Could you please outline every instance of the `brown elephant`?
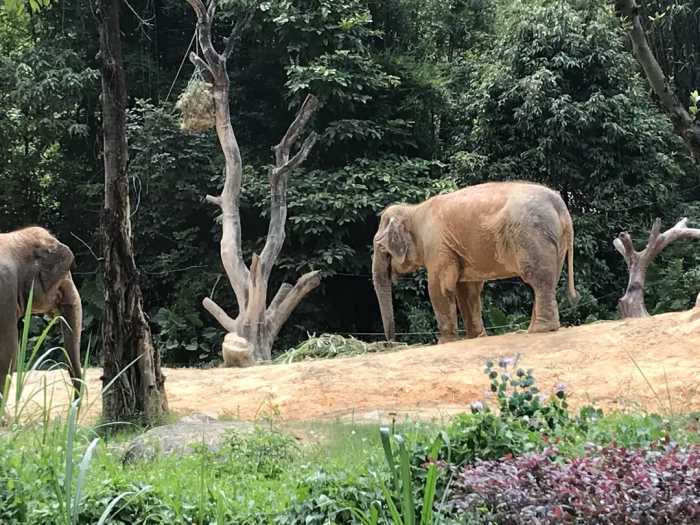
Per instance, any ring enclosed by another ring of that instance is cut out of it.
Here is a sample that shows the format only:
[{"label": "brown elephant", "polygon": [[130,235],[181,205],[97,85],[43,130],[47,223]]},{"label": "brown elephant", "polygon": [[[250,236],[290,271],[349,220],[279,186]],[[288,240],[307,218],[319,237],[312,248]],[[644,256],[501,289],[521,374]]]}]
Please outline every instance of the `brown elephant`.
[{"label": "brown elephant", "polygon": [[373,281],[380,307],[386,339],[394,339],[394,318],[391,291],[392,275],[412,272],[422,267],[427,268],[429,296],[435,313],[440,334],[439,342],[455,341],[457,332],[457,304],[462,315],[467,337],[485,336],[481,307],[481,292],[485,281],[518,276],[534,290],[534,300],[529,332],[555,331],[559,328],[559,314],[556,298],[556,290],[565,256],[568,252],[568,293],[574,302],[577,298],[573,274],[573,225],[567,207],[558,193],[542,185],[525,182],[493,182],[472,186],[451,193],[435,196],[417,205],[399,204],[388,207],[382,212],[379,227],[373,242],[374,252],[372,264]]},{"label": "brown elephant", "polygon": [[70,371],[75,395],[79,394],[82,375],[80,359],[80,343],[82,324],[82,306],[80,297],[72,279],[70,268],[74,260],[74,255],[68,247],[61,243],[42,227],[31,227],[0,235],[0,393],[4,389],[5,381],[18,350],[18,322],[25,313],[30,291],[33,283],[32,314],[59,313],[67,323],[61,323],[65,347],[70,363]]}]

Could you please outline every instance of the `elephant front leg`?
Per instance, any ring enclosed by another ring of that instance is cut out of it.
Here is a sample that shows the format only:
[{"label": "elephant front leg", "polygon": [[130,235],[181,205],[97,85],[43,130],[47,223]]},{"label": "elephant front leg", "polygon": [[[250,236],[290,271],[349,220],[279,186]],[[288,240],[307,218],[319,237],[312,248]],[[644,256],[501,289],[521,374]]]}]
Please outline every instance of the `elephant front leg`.
[{"label": "elephant front leg", "polygon": [[473,338],[487,336],[483,322],[481,296],[484,282],[457,282],[457,299],[459,307],[463,320],[467,338]]},{"label": "elephant front leg", "polygon": [[[0,311],[0,394],[3,398],[0,404],[3,404],[8,400],[4,398],[9,392],[11,377],[11,366],[13,361],[16,357],[18,349],[18,335],[17,320],[13,315],[4,319],[2,316],[8,313]],[[14,307],[12,312],[14,315]]]},{"label": "elephant front leg", "polygon": [[458,272],[457,267],[450,267],[438,272],[428,272],[428,286],[430,298],[435,314],[440,336],[438,340],[438,344],[446,343],[457,340],[457,319],[456,296],[456,287]]}]

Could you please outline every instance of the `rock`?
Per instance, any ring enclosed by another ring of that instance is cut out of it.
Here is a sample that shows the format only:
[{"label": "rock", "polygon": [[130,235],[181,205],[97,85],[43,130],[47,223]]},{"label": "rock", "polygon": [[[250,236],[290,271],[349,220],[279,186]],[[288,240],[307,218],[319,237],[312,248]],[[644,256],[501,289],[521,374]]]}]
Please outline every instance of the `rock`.
[{"label": "rock", "polygon": [[187,416],[182,417],[177,423],[209,423],[213,422],[218,421],[217,415],[211,415],[207,413],[203,412],[194,412]]},{"label": "rock", "polygon": [[220,421],[215,418],[203,413],[195,413],[185,417],[173,424],[156,427],[138,436],[129,443],[122,455],[122,463],[129,463],[142,460],[151,460],[159,456],[176,455],[186,455],[194,452],[198,446],[204,445],[211,451],[217,451],[232,432],[250,432],[255,429],[255,425],[249,422],[241,421]]}]

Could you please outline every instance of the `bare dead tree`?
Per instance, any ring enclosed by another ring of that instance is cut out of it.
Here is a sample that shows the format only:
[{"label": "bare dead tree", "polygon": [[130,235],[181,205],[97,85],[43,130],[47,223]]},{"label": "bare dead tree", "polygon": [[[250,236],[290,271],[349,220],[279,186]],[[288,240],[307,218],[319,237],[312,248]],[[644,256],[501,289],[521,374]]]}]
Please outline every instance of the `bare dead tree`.
[{"label": "bare dead tree", "polygon": [[673,85],[661,68],[652,51],[647,39],[642,22],[639,5],[633,0],[615,0],[616,11],[631,22],[629,36],[632,42],[634,53],[643,70],[652,89],[658,98],[661,107],[671,120],[675,131],[685,142],[696,162],[700,160],[700,123],[694,119],[680,101],[676,94]]},{"label": "bare dead tree", "polygon": [[292,312],[306,295],[320,284],[320,272],[312,271],[302,276],[294,286],[284,282],[268,306],[267,291],[271,271],[284,243],[287,212],[286,192],[289,173],[303,163],[317,140],[317,133],[311,132],[293,156],[292,149],[319,106],[318,100],[312,95],[307,96],[294,120],[278,145],[273,148],[275,163],[269,174],[271,193],[271,206],[269,227],[265,245],[260,255],[254,254],[249,269],[243,258],[241,226],[239,203],[242,183],[243,167],[240,151],[230,119],[229,98],[230,85],[226,64],[233,50],[234,42],[243,24],[235,25],[222,53],[216,51],[212,42],[212,25],[216,9],[216,1],[212,0],[205,6],[202,0],[186,0],[196,13],[201,56],[193,52],[189,58],[203,73],[207,81],[212,83],[215,107],[216,131],[225,159],[225,179],[222,195],[205,197],[208,202],[218,206],[222,212],[222,236],[220,248],[222,262],[237,301],[239,312],[235,320],[210,298],[203,299],[204,307],[231,336],[230,341],[245,341],[238,348],[243,353],[250,353],[256,361],[270,361],[273,341]]},{"label": "bare dead tree", "polygon": [[700,229],[691,228],[687,227],[688,218],[684,218],[671,228],[661,234],[661,220],[657,218],[652,227],[647,245],[641,252],[635,251],[631,237],[628,232],[621,232],[613,242],[614,246],[623,255],[629,271],[629,279],[625,295],[617,302],[622,318],[632,318],[645,317],[649,315],[646,309],[644,299],[644,289],[647,269],[656,256],[671,243],[680,239],[700,239]]}]

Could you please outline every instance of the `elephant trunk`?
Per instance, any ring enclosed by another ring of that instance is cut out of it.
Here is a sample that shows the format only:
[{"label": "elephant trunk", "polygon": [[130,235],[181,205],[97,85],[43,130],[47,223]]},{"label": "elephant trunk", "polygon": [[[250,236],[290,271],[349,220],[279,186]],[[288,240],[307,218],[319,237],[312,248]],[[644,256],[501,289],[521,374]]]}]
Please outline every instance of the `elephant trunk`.
[{"label": "elephant trunk", "polygon": [[74,390],[73,395],[74,399],[80,396],[83,379],[82,374],[80,352],[82,324],[82,304],[80,296],[70,274],[69,274],[63,282],[61,288],[63,295],[59,310],[66,323],[61,325],[64,339],[64,345],[70,365],[70,374],[72,381]]},{"label": "elephant trunk", "polygon": [[384,331],[387,341],[393,341],[395,333],[394,316],[392,300],[392,287],[390,275],[390,259],[388,254],[381,248],[375,245],[372,266],[372,273],[374,286],[380,308]]}]

